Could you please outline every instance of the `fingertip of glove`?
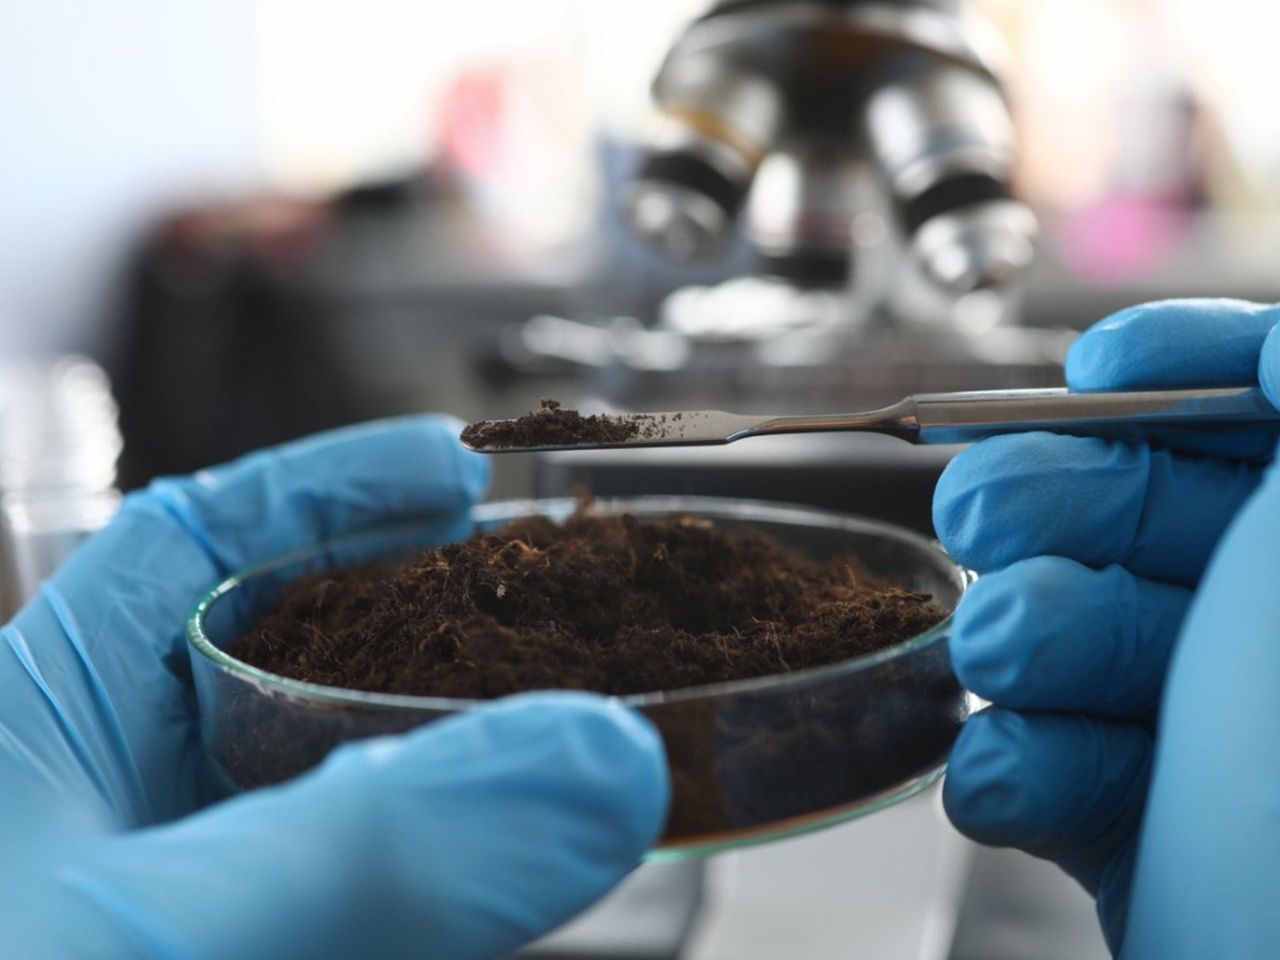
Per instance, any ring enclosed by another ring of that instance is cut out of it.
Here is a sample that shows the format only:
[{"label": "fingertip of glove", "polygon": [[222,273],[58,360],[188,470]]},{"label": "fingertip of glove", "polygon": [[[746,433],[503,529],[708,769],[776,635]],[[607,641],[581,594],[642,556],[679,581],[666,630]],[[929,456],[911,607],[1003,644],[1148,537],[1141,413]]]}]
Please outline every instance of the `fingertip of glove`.
[{"label": "fingertip of glove", "polygon": [[1161,304],[1145,304],[1122,310],[1103,319],[1086,330],[1068,349],[1064,371],[1067,384],[1073,389],[1096,389],[1100,387],[1119,387],[1127,378],[1126,367],[1131,361],[1130,353],[1123,342],[1132,338],[1132,327],[1146,324],[1152,311],[1159,308]]},{"label": "fingertip of glove", "polygon": [[1206,386],[1245,382],[1252,378],[1254,361],[1262,336],[1280,319],[1280,309],[1272,305],[1222,298],[1189,298],[1155,301],[1126,308],[1098,322],[1083,333],[1069,349],[1065,366],[1066,383],[1075,390],[1127,389],[1201,385]]},{"label": "fingertip of glove", "polygon": [[314,478],[323,477],[337,491],[345,485],[359,489],[382,483],[390,493],[401,494],[406,484],[412,496],[430,500],[433,507],[463,508],[479,500],[487,490],[490,472],[487,458],[466,449],[460,442],[461,421],[440,414],[416,414],[363,422],[313,435],[254,452],[228,464],[204,470],[191,477],[174,478],[187,488],[198,489],[204,494],[218,494],[248,480],[269,486],[283,483],[310,492]]},{"label": "fingertip of glove", "polygon": [[1012,708],[1045,707],[1046,701],[1073,689],[1078,677],[1066,668],[1075,664],[1064,662],[1062,638],[1073,635],[1080,612],[1077,600],[1088,591],[1117,592],[1123,586],[1068,559],[1054,556],[1039,556],[1024,560],[977,580],[966,593],[957,609],[950,639],[951,656],[956,675],[968,689],[997,704]]},{"label": "fingertip of glove", "polygon": [[932,516],[935,532],[945,549],[960,563],[977,568],[974,553],[980,536],[982,505],[979,499],[982,468],[985,458],[979,446],[963,451],[948,463],[936,484],[932,506]]},{"label": "fingertip of glove", "polygon": [[1169,378],[1163,371],[1185,337],[1179,334],[1192,334],[1213,321],[1211,315],[1232,311],[1238,302],[1206,299],[1166,299],[1139,304],[1120,310],[1089,327],[1069,348],[1064,369],[1065,378],[1069,388],[1081,390],[1122,389],[1153,385]]},{"label": "fingertip of glove", "polygon": [[1271,329],[1263,343],[1259,358],[1258,369],[1259,382],[1266,396],[1273,406],[1280,408],[1280,324]]},{"label": "fingertip of glove", "polygon": [[488,457],[465,448],[459,440],[463,424],[461,420],[445,414],[413,414],[362,423],[338,430],[322,433],[299,442],[296,448],[288,446],[280,449],[287,455],[303,454],[318,460],[325,459],[318,455],[323,450],[341,450],[345,458],[357,458],[368,464],[384,463],[393,468],[397,476],[419,476],[456,500],[455,506],[461,508],[478,502],[488,489],[491,472]]},{"label": "fingertip of glove", "polygon": [[1002,566],[1021,558],[1024,532],[1036,528],[1035,504],[1027,504],[1017,495],[1021,486],[1009,487],[1008,480],[1022,475],[1043,457],[1043,437],[1033,434],[990,438],[960,453],[949,463],[938,481],[933,500],[933,522],[938,538],[950,554],[960,563],[982,572]]},{"label": "fingertip of glove", "polygon": [[1151,766],[1151,734],[1140,724],[1105,721],[1081,713],[1029,712],[992,708],[971,717],[957,739],[950,758],[944,793],[944,807],[957,828],[980,843],[1028,848],[1045,855],[1082,838],[1095,837],[1122,824],[1119,817],[1131,815],[1143,792]]},{"label": "fingertip of glove", "polygon": [[460,436],[465,423],[456,417],[440,414],[428,414],[405,418],[423,433],[425,441],[423,447],[429,469],[434,473],[439,470],[439,464],[451,461],[457,465],[457,486],[467,506],[480,501],[488,491],[492,474],[490,457],[467,448],[460,442]]},{"label": "fingertip of glove", "polygon": [[[655,842],[664,824],[671,790],[662,739],[648,719],[608,698],[587,693],[558,691],[523,694],[502,699],[429,723],[406,735],[363,740],[336,750],[324,765],[331,777],[355,787],[366,800],[407,795],[432,797],[437,810],[455,809],[459,824],[468,818],[501,817],[501,810],[516,810],[543,833],[614,876],[629,871]],[[373,782],[395,789],[368,791]]]},{"label": "fingertip of glove", "polygon": [[953,669],[966,688],[991,701],[1016,706],[1007,699],[1018,691],[1023,673],[1021,658],[1010,647],[1010,641],[1018,638],[1027,618],[1027,599],[1017,587],[1006,582],[1009,578],[1005,570],[980,579],[969,588],[957,609],[949,642]]},{"label": "fingertip of glove", "polygon": [[1135,507],[1146,493],[1147,463],[1152,454],[1146,447],[1112,443],[1102,439],[1033,432],[989,438],[956,456],[943,473],[936,488],[933,507],[934,528],[944,547],[961,563],[984,574],[1039,555],[1069,556],[1086,563],[1116,562],[1112,557],[1131,548],[1140,514]]},{"label": "fingertip of glove", "polygon": [[943,790],[943,803],[948,816],[961,832],[980,843],[999,846],[1016,844],[1020,839],[1018,826],[1024,821],[1028,800],[1021,771],[1018,727],[1022,721],[1018,714],[1001,710],[989,710],[969,718],[952,749]]},{"label": "fingertip of glove", "polygon": [[580,692],[547,692],[526,694],[503,699],[487,709],[491,722],[517,730],[521,739],[535,738],[541,741],[550,763],[560,771],[564,788],[573,792],[575,805],[594,809],[620,830],[628,848],[638,857],[655,843],[665,822],[671,789],[664,745],[659,732],[646,717],[610,698]]}]

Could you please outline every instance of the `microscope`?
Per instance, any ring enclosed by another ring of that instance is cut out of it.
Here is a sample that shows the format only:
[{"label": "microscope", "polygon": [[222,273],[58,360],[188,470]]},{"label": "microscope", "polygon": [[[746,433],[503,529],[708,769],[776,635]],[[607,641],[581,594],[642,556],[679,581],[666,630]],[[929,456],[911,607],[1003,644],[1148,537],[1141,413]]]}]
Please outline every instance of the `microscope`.
[{"label": "microscope", "polygon": [[[803,288],[841,288],[850,283],[859,217],[870,206],[881,206],[919,275],[949,297],[1014,286],[1031,264],[1037,229],[1035,217],[1011,192],[1015,132],[999,80],[964,28],[956,0],[721,0],[680,35],[652,82],[657,123],[625,201],[627,218],[637,234],[678,261],[706,258],[723,249],[740,224],[759,258],[759,272]],[[859,174],[868,172],[883,204],[858,193]]]},{"label": "microscope", "polygon": [[616,202],[636,247],[653,250],[621,279],[657,262],[675,283],[626,322],[582,323],[539,317],[521,331],[521,350],[574,364],[589,356],[595,390],[604,404],[623,409],[723,408],[738,411],[833,412],[888,403],[912,392],[1058,385],[1070,330],[1033,328],[1017,322],[1038,236],[1037,218],[1013,190],[1017,139],[1008,101],[988,48],[959,0],[719,0],[678,34],[652,81],[653,124]]},{"label": "microscope", "polygon": [[[1021,324],[1021,296],[1036,256],[1037,218],[1014,191],[1017,133],[995,63],[961,0],[719,0],[678,34],[651,83],[655,122],[616,201],[633,236],[659,253],[654,259],[692,272],[698,263],[722,266],[709,280],[673,284],[654,310],[613,326],[536,318],[521,333],[530,351],[590,360],[588,407],[630,410],[722,409],[742,413],[828,413],[879,406],[916,392],[1058,386],[1072,330]],[[931,489],[952,451],[910,452],[869,440],[758,442],[735,451],[549,457],[542,472],[545,492],[585,483],[603,495],[660,490],[761,497],[881,516],[928,532]]]}]

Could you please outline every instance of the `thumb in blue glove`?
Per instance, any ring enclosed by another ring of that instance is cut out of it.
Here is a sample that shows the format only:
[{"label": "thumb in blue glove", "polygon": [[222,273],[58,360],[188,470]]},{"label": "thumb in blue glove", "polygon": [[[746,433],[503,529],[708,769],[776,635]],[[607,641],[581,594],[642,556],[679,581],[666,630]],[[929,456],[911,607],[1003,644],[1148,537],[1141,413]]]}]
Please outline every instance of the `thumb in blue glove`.
[{"label": "thumb in blue glove", "polygon": [[[935,522],[942,540],[960,560],[986,573],[958,610],[951,652],[962,681],[997,706],[970,721],[956,745],[943,800],[958,827],[983,842],[1016,846],[1058,862],[1098,896],[1099,917],[1112,948],[1130,957],[1263,956],[1253,948],[1274,935],[1272,915],[1249,890],[1274,891],[1279,874],[1259,853],[1280,841],[1280,816],[1267,821],[1256,801],[1280,792],[1280,767],[1260,760],[1279,720],[1273,652],[1245,639],[1275,620],[1262,578],[1280,573],[1280,560],[1260,544],[1276,535],[1280,512],[1266,506],[1276,495],[1259,462],[1271,455],[1276,436],[1215,437],[1174,450],[1042,434],[983,442],[958,457],[942,478],[935,501]],[[1182,301],[1143,306],[1103,322],[1079,339],[1068,360],[1068,381],[1079,390],[1260,381],[1274,404],[1280,401],[1280,310],[1232,301]]]},{"label": "thumb in blue glove", "polygon": [[207,796],[181,629],[194,597],[228,572],[315,540],[405,517],[438,518],[442,536],[464,533],[466,509],[485,487],[485,467],[456,444],[456,424],[427,418],[380,423],[314,438],[196,476],[161,481],[128,499],[112,526],[86,544],[0,636],[0,891],[9,919],[0,934],[0,956],[40,957],[497,957],[552,928],[599,897],[632,869],[660,832],[668,790],[660,740],[645,720],[603,699],[581,694],[544,694],[513,699],[402,736],[351,744],[303,779],[199,810]]},{"label": "thumb in blue glove", "polygon": [[592,696],[545,694],[518,698],[399,737],[366,741],[341,748],[320,769],[286,786],[258,791],[165,826],[66,845],[41,910],[43,936],[56,929],[59,955],[177,957],[500,957],[565,921],[614,886],[656,839],[664,803],[664,770],[654,732],[637,716]]}]

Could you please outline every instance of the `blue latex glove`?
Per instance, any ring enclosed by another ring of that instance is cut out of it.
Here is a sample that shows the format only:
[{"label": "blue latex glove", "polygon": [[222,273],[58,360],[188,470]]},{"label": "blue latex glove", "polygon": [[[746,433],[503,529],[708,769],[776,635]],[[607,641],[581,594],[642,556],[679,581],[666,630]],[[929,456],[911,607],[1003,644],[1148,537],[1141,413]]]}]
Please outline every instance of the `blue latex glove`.
[{"label": "blue latex glove", "polygon": [[487,486],[485,463],[459,448],[453,423],[414,418],[349,429],[262,453],[194,477],[162,480],[126,500],[115,522],[84,545],[0,635],[0,951],[5,958],[475,958],[500,956],[564,921],[604,893],[634,867],[661,828],[668,791],[660,740],[645,720],[600,698],[572,694],[523,696],[407,734],[348,745],[308,776],[199,810],[207,798],[183,637],[184,622],[197,596],[229,572],[303,544],[400,517],[441,517],[441,535],[466,533],[462,514]]},{"label": "blue latex glove", "polygon": [[[1135,960],[1274,957],[1280,946],[1280,707],[1280,474],[1265,465],[1275,448],[1275,435],[1221,436],[1173,450],[1039,434],[984,441],[959,456],[944,474],[935,497],[935,522],[942,541],[959,560],[985,573],[958,609],[951,649],[960,679],[997,706],[969,721],[955,747],[944,793],[945,806],[958,828],[981,842],[1019,847],[1056,861],[1097,896],[1100,921],[1114,952]],[[1258,382],[1280,407],[1280,308],[1225,301],[1179,301],[1136,307],[1099,324],[1073,345],[1066,378],[1076,390]]]}]

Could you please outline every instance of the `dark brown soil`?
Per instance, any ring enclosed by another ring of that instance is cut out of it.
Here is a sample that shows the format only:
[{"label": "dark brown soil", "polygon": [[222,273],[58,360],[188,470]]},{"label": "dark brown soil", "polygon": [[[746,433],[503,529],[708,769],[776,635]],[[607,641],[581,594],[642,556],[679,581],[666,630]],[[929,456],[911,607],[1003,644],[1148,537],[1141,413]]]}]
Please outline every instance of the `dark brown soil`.
[{"label": "dark brown soil", "polygon": [[[929,597],[877,583],[846,562],[815,563],[758,534],[727,533],[689,516],[650,521],[577,515],[560,528],[544,520],[523,520],[500,532],[427,551],[408,563],[342,571],[286,586],[281,602],[230,649],[234,655],[276,673],[344,688],[482,699],[531,688],[575,688],[629,694],[792,671],[854,657],[920,633],[944,615]],[[661,698],[640,707],[663,738],[674,793],[662,843],[708,842],[835,812],[893,791],[939,767],[961,726],[965,700],[942,642],[902,657],[796,684],[754,687],[718,697]],[[243,789],[277,783],[313,767],[341,742],[408,730],[439,713],[331,707],[322,711],[287,697],[264,697],[258,685],[229,683],[207,736],[221,782]]]},{"label": "dark brown soil", "polygon": [[563,408],[559,401],[543,400],[539,409],[513,420],[483,420],[468,425],[460,435],[464,443],[476,450],[492,450],[525,447],[623,443],[634,438],[640,432],[637,424],[630,419],[599,414],[585,416],[576,411]]},{"label": "dark brown soil", "polygon": [[845,561],[819,565],[757,533],[728,534],[697,518],[681,516],[655,521],[575,515],[561,527],[540,518],[519,521],[500,532],[429,550],[403,565],[359,568],[301,581],[286,589],[278,610],[266,616],[231,650],[234,656],[270,672],[333,686],[379,692],[470,698],[491,698],[529,689],[570,688],[625,695],[782,673],[852,658],[915,636],[943,618],[929,597],[875,582]]}]

